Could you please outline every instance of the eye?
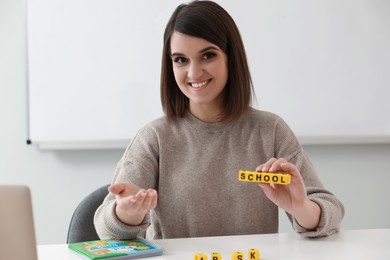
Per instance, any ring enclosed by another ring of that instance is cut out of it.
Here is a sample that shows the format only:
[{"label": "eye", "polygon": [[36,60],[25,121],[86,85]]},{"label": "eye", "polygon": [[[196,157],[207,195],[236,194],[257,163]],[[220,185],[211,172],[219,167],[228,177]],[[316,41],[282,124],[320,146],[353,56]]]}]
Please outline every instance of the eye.
[{"label": "eye", "polygon": [[215,57],[216,55],[217,57],[217,54],[213,52],[207,52],[205,53],[204,53],[202,57],[203,57],[204,60],[209,60]]},{"label": "eye", "polygon": [[187,58],[178,56],[179,57],[175,57],[173,60],[174,63],[183,64],[185,64],[188,60]]}]

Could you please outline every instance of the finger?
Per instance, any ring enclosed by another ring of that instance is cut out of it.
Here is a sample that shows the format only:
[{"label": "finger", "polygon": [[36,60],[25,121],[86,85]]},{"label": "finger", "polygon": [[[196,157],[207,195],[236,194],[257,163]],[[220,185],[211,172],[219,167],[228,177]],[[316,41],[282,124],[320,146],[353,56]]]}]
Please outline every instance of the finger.
[{"label": "finger", "polygon": [[141,205],[147,196],[148,194],[148,192],[144,189],[142,189],[138,191],[137,194],[136,193],[133,197],[133,200],[137,202],[137,203],[141,202]]},{"label": "finger", "polygon": [[153,189],[149,189],[148,192],[148,197],[147,197],[149,205],[149,209],[154,209],[157,205],[158,198],[158,194],[156,190]]},{"label": "finger", "polygon": [[142,204],[141,209],[142,210],[147,211],[155,208],[157,203],[157,194],[156,192],[152,190],[148,190],[147,193],[147,194]]},{"label": "finger", "polygon": [[150,190],[145,190],[145,192],[140,193],[138,198],[137,201],[135,201],[134,207],[139,211],[141,211],[146,212],[155,208],[157,204],[157,193],[155,190],[149,189]]},{"label": "finger", "polygon": [[263,164],[262,164],[258,166],[255,171],[260,172],[262,172],[263,166]]},{"label": "finger", "polygon": [[129,207],[133,207],[144,197],[142,194],[146,190],[139,190],[136,194],[132,195],[126,195],[124,194],[128,192],[123,192],[118,195],[116,195],[117,199],[117,203],[123,205],[121,206]]},{"label": "finger", "polygon": [[301,179],[302,179],[302,177],[298,169],[294,164],[290,163],[283,163],[280,165],[284,172],[288,172],[292,177],[297,177]]},{"label": "finger", "polygon": [[258,167],[260,167],[260,170],[257,171],[264,172],[268,172],[272,165],[277,159],[276,158],[272,158],[270,159],[266,162]]},{"label": "finger", "polygon": [[272,201],[274,201],[275,196],[275,192],[274,187],[273,188],[270,184],[266,183],[259,183],[259,187],[260,186],[267,197],[268,198]]},{"label": "finger", "polygon": [[287,162],[283,163],[280,166],[282,170],[289,173],[294,176],[296,176],[300,175],[299,172],[299,171],[295,165],[291,163]]},{"label": "finger", "polygon": [[260,165],[256,168],[257,173],[258,172],[264,172],[265,170],[263,169],[267,166],[264,164],[262,164]]},{"label": "finger", "polygon": [[282,170],[281,164],[286,163],[287,163],[287,160],[284,158],[280,158],[274,161],[273,162],[270,168],[269,167],[269,172],[274,172],[280,170]]},{"label": "finger", "polygon": [[158,194],[157,191],[154,190],[154,193],[152,197],[151,208],[152,209],[154,209],[157,205],[158,198]]},{"label": "finger", "polygon": [[135,212],[138,212],[139,210],[142,206],[144,199],[145,201],[145,196],[141,190],[140,192],[135,195],[125,196],[124,197],[118,196],[117,199],[117,204],[121,209],[125,211],[129,214],[131,214]]}]

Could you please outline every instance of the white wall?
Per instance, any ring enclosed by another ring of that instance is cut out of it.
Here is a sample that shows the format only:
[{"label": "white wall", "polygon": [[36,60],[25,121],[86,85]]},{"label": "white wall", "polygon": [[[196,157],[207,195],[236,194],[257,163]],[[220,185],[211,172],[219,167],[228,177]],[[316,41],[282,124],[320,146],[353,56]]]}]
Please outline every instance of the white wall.
[{"label": "white wall", "polygon": [[[32,191],[38,244],[64,243],[70,218],[78,202],[88,193],[97,187],[110,182],[116,164],[122,154],[123,150],[69,151],[41,151],[32,146],[26,145],[27,119],[26,64],[24,11],[22,0],[0,0],[0,118],[1,122],[0,133],[0,184],[11,183],[30,185]],[[347,229],[374,228],[390,228],[390,209],[388,202],[389,195],[384,191],[390,181],[390,144],[375,144],[371,145],[353,145],[309,146],[305,147],[325,185],[329,188],[344,202],[347,211],[342,228]],[[291,231],[284,215],[281,215],[281,232]]]}]

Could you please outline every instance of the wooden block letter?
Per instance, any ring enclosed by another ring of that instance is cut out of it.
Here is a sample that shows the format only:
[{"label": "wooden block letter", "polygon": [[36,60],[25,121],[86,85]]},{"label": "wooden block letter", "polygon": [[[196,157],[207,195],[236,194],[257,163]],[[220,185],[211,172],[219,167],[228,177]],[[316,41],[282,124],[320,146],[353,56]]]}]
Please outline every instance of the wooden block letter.
[{"label": "wooden block letter", "polygon": [[260,253],[258,249],[249,249],[248,252],[248,259],[251,260],[260,260]]},{"label": "wooden block letter", "polygon": [[211,255],[211,260],[222,260],[222,256],[221,253],[213,252]]},{"label": "wooden block letter", "polygon": [[233,252],[232,255],[232,260],[244,260],[244,256],[243,252]]},{"label": "wooden block letter", "polygon": [[207,260],[207,255],[206,255],[202,253],[199,253],[194,255],[194,260]]}]

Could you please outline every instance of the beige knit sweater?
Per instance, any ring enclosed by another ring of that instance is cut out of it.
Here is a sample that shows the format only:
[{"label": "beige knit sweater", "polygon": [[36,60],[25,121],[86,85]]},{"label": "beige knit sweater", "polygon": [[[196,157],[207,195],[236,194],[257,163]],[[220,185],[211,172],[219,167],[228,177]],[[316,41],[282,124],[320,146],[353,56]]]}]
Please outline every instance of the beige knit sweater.
[{"label": "beige knit sweater", "polygon": [[200,121],[188,113],[185,117],[169,124],[164,117],[148,124],[134,137],[117,166],[113,182],[132,182],[143,188],[155,188],[158,192],[158,205],[144,220],[140,226],[128,226],[120,222],[114,213],[115,197],[110,193],[95,214],[95,226],[100,237],[132,238],[137,235],[145,236],[150,239],[232,235],[274,233],[278,232],[278,208],[265,195],[260,187],[255,183],[238,182],[238,170],[252,170],[272,157],[285,158],[297,166],[304,180],[309,198],[319,204],[322,214],[318,228],[314,231],[305,230],[290,216],[294,230],[308,237],[327,236],[337,231],[344,214],[343,204],[321,184],[312,165],[291,130],[281,118],[271,113],[251,109],[238,120],[232,123],[220,123],[210,124]]}]

